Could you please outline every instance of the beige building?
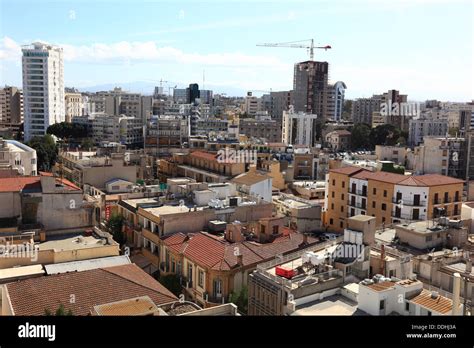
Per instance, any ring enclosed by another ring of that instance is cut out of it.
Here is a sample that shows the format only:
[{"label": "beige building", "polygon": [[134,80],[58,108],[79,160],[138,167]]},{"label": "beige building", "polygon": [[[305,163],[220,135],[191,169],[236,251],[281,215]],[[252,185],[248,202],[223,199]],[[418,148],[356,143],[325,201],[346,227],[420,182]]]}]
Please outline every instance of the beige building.
[{"label": "beige building", "polygon": [[111,154],[111,156],[98,156],[95,151],[84,151],[74,152],[71,151],[67,152],[60,152],[58,160],[53,169],[56,174],[64,177],[82,187],[86,184],[97,188],[101,190],[105,190],[106,183],[113,179],[122,179],[134,183],[137,181],[137,166],[133,165],[129,165],[126,161],[125,154]]},{"label": "beige building", "polygon": [[375,151],[377,158],[377,160],[382,161],[391,161],[398,165],[402,165],[405,166],[407,162],[407,156],[411,149],[401,146],[394,146],[376,145]]},{"label": "beige building", "polygon": [[5,86],[4,88],[0,88],[0,126],[8,128],[17,128],[23,121],[23,91],[15,87]]},{"label": "beige building", "polygon": [[83,106],[83,101],[81,93],[65,93],[65,102],[66,118],[66,122],[71,122],[73,117],[81,116],[85,116],[83,114],[84,104]]},{"label": "beige building", "polygon": [[331,150],[336,151],[341,151],[349,149],[351,145],[351,134],[349,131],[345,130],[336,130],[329,133],[325,135],[325,141],[327,145]]}]

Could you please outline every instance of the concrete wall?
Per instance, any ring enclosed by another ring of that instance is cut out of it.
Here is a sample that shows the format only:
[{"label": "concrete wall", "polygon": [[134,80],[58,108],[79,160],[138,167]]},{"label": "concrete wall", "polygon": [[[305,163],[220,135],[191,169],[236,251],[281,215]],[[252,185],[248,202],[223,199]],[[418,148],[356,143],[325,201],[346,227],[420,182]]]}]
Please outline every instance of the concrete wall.
[{"label": "concrete wall", "polygon": [[5,218],[17,216],[21,216],[21,198],[19,192],[2,192],[0,195],[0,218]]}]

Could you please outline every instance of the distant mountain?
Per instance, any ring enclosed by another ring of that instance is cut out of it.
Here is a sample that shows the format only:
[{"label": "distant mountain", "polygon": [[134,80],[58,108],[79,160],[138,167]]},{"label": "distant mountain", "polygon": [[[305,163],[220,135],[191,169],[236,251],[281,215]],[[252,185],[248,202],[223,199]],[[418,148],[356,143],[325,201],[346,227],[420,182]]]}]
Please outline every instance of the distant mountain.
[{"label": "distant mountain", "polygon": [[[112,90],[116,87],[120,87],[124,90],[134,93],[140,93],[144,95],[152,95],[154,91],[155,86],[159,86],[159,83],[150,82],[146,81],[134,81],[136,82],[118,83],[110,83],[78,88],[79,92],[90,92],[107,91]],[[209,90],[207,89],[213,90],[214,94],[220,94],[224,93],[228,96],[237,96],[241,97],[246,95],[247,91],[243,89],[237,87],[229,86],[218,86],[209,84],[205,84],[204,89]],[[185,88],[190,84],[186,85],[181,83],[176,83],[172,82],[163,86],[165,93],[168,93],[168,86],[172,87],[177,86],[177,88]],[[199,87],[202,89],[202,85],[200,83]]]}]

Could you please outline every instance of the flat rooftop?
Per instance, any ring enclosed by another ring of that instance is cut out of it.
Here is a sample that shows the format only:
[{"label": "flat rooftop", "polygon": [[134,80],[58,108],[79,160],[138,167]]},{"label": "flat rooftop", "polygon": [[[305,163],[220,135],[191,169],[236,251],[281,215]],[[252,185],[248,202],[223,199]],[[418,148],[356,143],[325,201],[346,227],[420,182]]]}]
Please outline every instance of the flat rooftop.
[{"label": "flat rooftop", "polygon": [[375,234],[375,239],[385,244],[387,243],[390,244],[393,240],[395,237],[396,233],[395,229],[391,228],[388,229],[375,231],[377,232]]},{"label": "flat rooftop", "polygon": [[52,239],[48,241],[38,244],[38,251],[50,250],[54,249],[59,251],[60,250],[74,250],[92,248],[100,247],[104,246],[102,239],[98,238],[94,236],[86,236],[80,235],[70,236],[64,237],[66,236],[51,237]]},{"label": "flat rooftop", "polygon": [[413,231],[419,233],[427,233],[425,234],[441,232],[446,230],[446,227],[436,225],[435,226],[433,221],[418,221],[416,222],[412,222],[408,224],[400,224],[396,226],[398,226],[405,229]]},{"label": "flat rooftop", "polygon": [[[189,206],[183,205],[184,206],[176,205],[178,206],[168,205],[163,205],[165,206],[148,208],[142,208],[146,211],[154,215],[159,216],[175,214],[184,213],[189,212],[190,208],[193,212],[194,208],[194,207],[190,205]],[[202,211],[204,207],[196,207],[197,211]]]},{"label": "flat rooftop", "polygon": [[[447,265],[447,267],[457,271],[458,272],[466,274],[466,263],[462,262],[458,262],[453,264]],[[471,276],[474,276],[474,268],[470,273]]]},{"label": "flat rooftop", "polygon": [[334,295],[328,297],[321,300],[313,301],[303,305],[296,307],[296,311],[291,314],[293,316],[352,316],[367,315],[366,313],[358,309],[358,303],[351,300],[341,295]]},{"label": "flat rooftop", "polygon": [[132,206],[133,208],[137,208],[139,205],[144,204],[159,204],[158,197],[151,198],[147,197],[148,198],[127,199],[122,201],[128,205]]}]

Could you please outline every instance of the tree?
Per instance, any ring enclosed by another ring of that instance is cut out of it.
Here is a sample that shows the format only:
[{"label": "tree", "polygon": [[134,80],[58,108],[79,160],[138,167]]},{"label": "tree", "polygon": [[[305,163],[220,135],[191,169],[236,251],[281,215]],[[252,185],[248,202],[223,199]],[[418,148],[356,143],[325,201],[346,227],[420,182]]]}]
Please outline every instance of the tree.
[{"label": "tree", "polygon": [[350,120],[351,119],[352,105],[352,100],[345,100],[344,103],[342,113],[342,119],[346,120]]},{"label": "tree", "polygon": [[233,292],[232,291],[230,298],[230,302],[234,303],[238,307],[239,311],[243,313],[247,313],[248,307],[248,291],[247,287],[243,286],[239,293]]},{"label": "tree", "polygon": [[111,232],[114,240],[122,246],[126,242],[126,238],[122,230],[124,219],[122,215],[118,214],[112,214],[112,215],[107,222],[107,226],[108,228]]},{"label": "tree", "polygon": [[375,127],[371,130],[370,137],[373,146],[378,145],[384,145],[393,146],[399,144],[406,144],[408,136],[408,133],[390,124],[386,124]]},{"label": "tree", "polygon": [[159,276],[157,280],[165,287],[170,291],[177,296],[181,295],[182,293],[182,288],[181,284],[180,279],[176,274],[166,274],[168,275],[163,275]]},{"label": "tree", "polygon": [[37,164],[38,169],[42,171],[50,171],[55,162],[56,162],[58,151],[55,141],[51,135],[47,134],[47,135],[40,137],[34,137],[26,144],[36,150],[38,163]]},{"label": "tree", "polygon": [[91,138],[84,138],[81,143],[81,148],[84,149],[90,149],[94,147],[94,143]]},{"label": "tree", "polygon": [[[62,304],[60,304],[60,305],[56,311],[55,314],[55,316],[73,316],[72,310],[70,308],[67,312],[65,309],[64,305]],[[51,316],[53,315],[51,311],[49,309],[45,309],[44,314],[46,316]]]},{"label": "tree", "polygon": [[357,124],[352,128],[351,137],[351,148],[354,150],[361,149],[365,149],[372,148],[372,143],[371,145],[370,137],[371,129],[369,125],[360,123],[362,124]]},{"label": "tree", "polygon": [[62,139],[67,139],[71,138],[76,139],[81,138],[85,138],[89,136],[87,127],[83,125],[75,123],[62,122],[58,123],[49,126],[47,130],[47,134],[52,134]]}]

